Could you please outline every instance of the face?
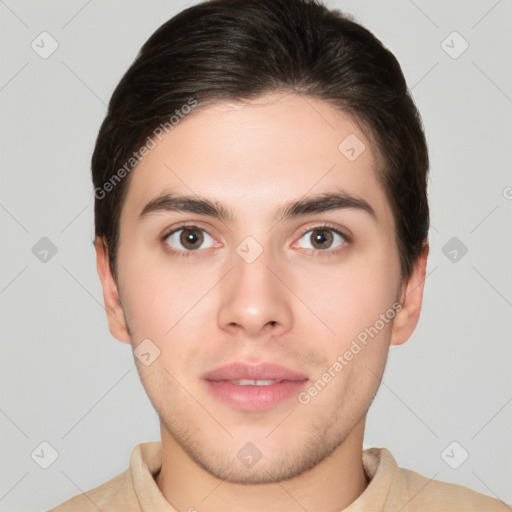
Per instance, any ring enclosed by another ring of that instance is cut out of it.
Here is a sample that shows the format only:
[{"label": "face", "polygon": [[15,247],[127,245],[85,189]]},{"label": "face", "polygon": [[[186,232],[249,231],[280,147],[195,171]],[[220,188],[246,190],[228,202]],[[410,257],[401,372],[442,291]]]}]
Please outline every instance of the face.
[{"label": "face", "polygon": [[134,358],[143,384],[161,420],[166,436],[200,465],[219,478],[235,482],[258,483],[283,480],[305,472],[343,444],[350,432],[361,427],[385,366],[389,344],[404,342],[414,327],[416,318],[406,306],[396,306],[406,295],[401,280],[394,221],[390,206],[376,173],[377,153],[354,119],[319,99],[291,94],[273,94],[245,104],[220,103],[199,108],[162,139],[133,172],[121,214],[118,288],[104,264],[98,263],[113,334],[122,341],[128,341],[144,355]]}]

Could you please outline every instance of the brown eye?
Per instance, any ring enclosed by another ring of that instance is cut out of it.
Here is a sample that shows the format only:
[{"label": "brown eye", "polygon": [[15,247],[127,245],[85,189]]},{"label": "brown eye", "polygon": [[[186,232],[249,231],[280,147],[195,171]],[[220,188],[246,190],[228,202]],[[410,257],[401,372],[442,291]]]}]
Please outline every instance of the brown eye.
[{"label": "brown eye", "polygon": [[330,231],[326,230],[313,230],[310,238],[311,242],[314,247],[318,249],[324,249],[329,248],[332,243],[334,237]]},{"label": "brown eye", "polygon": [[[332,228],[323,227],[319,227],[308,231],[300,238],[306,240],[306,244],[303,248],[322,250],[333,249],[346,243],[347,241],[346,237],[340,232]],[[334,247],[332,246],[338,242]]]},{"label": "brown eye", "polygon": [[199,230],[189,229],[183,229],[180,237],[180,244],[187,249],[191,250],[195,250],[199,248],[204,238],[202,234]]},{"label": "brown eye", "polygon": [[192,226],[190,227],[181,228],[174,231],[167,236],[165,240],[173,249],[180,251],[186,251],[188,252],[206,248],[201,246],[206,242],[211,242],[209,247],[213,247],[213,238],[203,230]]}]

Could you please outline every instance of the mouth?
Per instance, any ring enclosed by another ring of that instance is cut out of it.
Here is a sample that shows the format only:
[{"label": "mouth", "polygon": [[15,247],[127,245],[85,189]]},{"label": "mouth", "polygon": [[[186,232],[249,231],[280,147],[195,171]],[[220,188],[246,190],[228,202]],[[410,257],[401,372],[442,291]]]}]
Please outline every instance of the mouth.
[{"label": "mouth", "polygon": [[283,381],[281,380],[274,380],[270,379],[264,380],[242,379],[238,379],[240,380],[236,380],[228,381],[233,384],[241,386],[265,386],[272,385]]},{"label": "mouth", "polygon": [[252,365],[244,363],[233,363],[216,369],[203,376],[207,389],[216,399],[233,408],[246,411],[262,411],[271,409],[297,395],[305,386],[309,379],[306,375],[278,365],[267,363]]}]

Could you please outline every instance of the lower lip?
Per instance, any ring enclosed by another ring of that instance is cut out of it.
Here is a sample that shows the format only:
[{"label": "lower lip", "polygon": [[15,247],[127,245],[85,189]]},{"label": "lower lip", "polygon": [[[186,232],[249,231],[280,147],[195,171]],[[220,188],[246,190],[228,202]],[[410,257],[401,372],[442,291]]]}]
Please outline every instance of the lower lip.
[{"label": "lower lip", "polygon": [[206,380],[207,388],[218,398],[227,403],[234,408],[249,411],[261,411],[270,409],[287,400],[293,396],[297,396],[305,386],[307,379],[300,381],[284,381],[270,385],[260,386],[253,385],[243,386],[234,384],[229,381],[216,381]]}]

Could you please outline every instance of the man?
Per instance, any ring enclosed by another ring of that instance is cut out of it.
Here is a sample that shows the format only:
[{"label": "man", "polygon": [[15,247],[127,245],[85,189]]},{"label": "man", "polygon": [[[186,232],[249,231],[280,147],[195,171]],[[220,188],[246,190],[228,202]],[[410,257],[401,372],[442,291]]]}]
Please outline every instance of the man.
[{"label": "man", "polygon": [[370,32],[341,14],[310,0],[213,0],[185,10],[163,25],[147,42],[113,94],[93,155],[97,263],[111,334],[132,346],[141,380],[160,418],[162,442],[141,443],[133,450],[128,470],[97,488],[70,499],[53,511],[273,511],[505,511],[507,504],[460,486],[431,480],[409,470],[399,468],[389,450],[362,448],[366,416],[383,374],[390,345],[403,344],[412,334],[419,319],[428,251],[427,150],[421,122],[396,59]]}]

